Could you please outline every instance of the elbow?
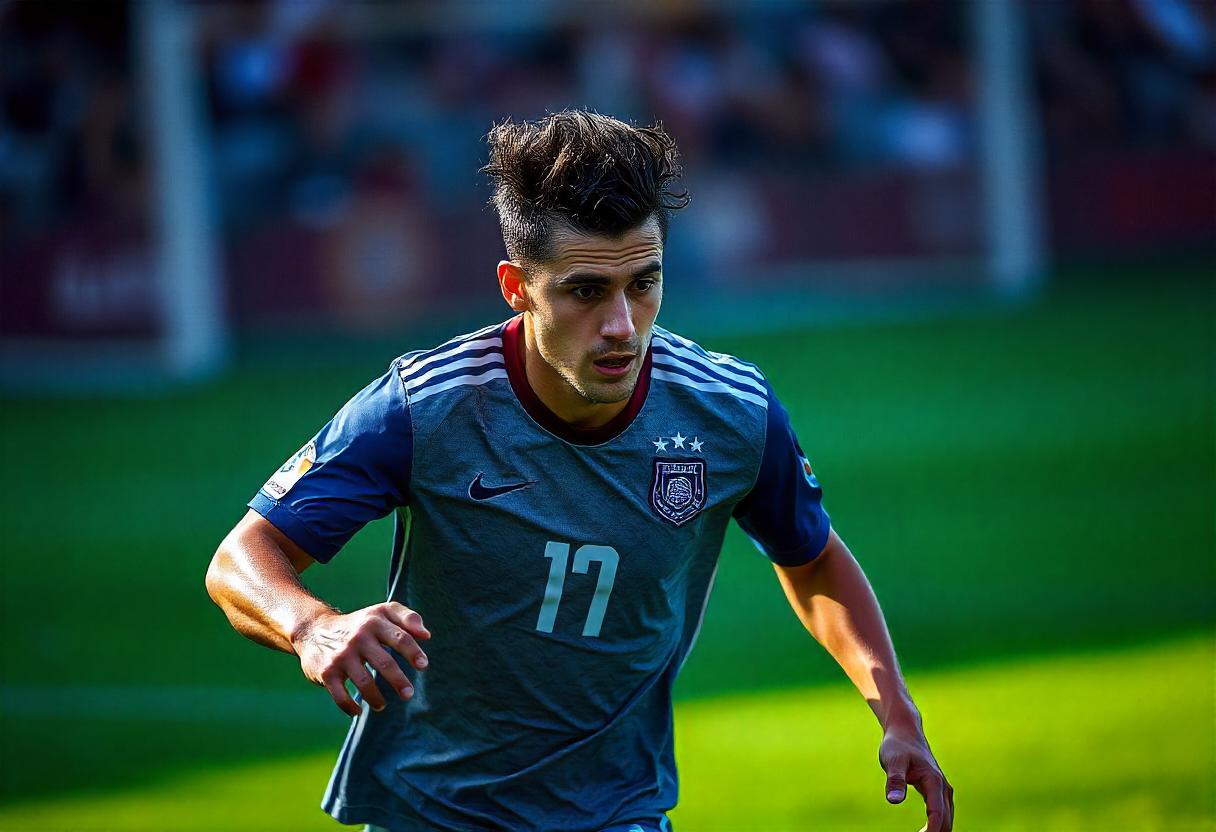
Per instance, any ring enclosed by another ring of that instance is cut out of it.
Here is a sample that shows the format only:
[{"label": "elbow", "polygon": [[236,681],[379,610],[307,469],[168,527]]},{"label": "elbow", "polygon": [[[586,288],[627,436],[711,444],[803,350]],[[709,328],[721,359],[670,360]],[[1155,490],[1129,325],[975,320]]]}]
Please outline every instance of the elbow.
[{"label": "elbow", "polygon": [[207,569],[205,577],[205,586],[208,594],[214,603],[223,608],[226,591],[229,585],[228,579],[232,565],[232,560],[227,548],[228,539],[226,538],[214,554]]},{"label": "elbow", "polygon": [[206,573],[205,580],[205,587],[208,594],[212,601],[218,604],[221,584],[221,578],[217,566],[218,553],[211,561]]}]

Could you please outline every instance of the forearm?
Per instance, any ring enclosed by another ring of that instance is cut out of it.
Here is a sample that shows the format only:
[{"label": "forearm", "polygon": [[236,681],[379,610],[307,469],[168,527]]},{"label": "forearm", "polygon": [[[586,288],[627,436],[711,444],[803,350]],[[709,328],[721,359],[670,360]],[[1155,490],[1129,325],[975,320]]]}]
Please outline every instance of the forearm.
[{"label": "forearm", "polygon": [[777,573],[791,605],[812,636],[832,655],[868,702],[884,729],[898,722],[920,728],[919,714],[906,688],[884,618],[874,593],[860,566],[834,531],[825,551],[813,563],[799,567],[777,567]]},{"label": "forearm", "polygon": [[293,640],[320,615],[337,611],[305,588],[287,556],[271,538],[241,533],[239,526],[221,545],[211,563],[206,579],[207,593],[224,612],[235,629],[251,640],[280,651],[294,653]]}]

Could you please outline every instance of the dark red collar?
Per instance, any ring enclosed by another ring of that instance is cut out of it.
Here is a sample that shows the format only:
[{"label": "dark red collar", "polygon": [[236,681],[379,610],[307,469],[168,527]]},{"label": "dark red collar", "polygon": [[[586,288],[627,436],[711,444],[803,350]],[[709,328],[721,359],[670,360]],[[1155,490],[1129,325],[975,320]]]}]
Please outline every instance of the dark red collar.
[{"label": "dark red collar", "polygon": [[629,426],[644,404],[649,390],[652,358],[648,348],[634,391],[624,409],[604,425],[593,428],[580,428],[570,425],[551,411],[538,397],[527,380],[524,359],[525,342],[523,330],[523,318],[521,314],[510,320],[503,329],[503,350],[508,379],[520,403],[532,418],[549,432],[570,443],[581,445],[597,445],[608,441],[620,434]]}]

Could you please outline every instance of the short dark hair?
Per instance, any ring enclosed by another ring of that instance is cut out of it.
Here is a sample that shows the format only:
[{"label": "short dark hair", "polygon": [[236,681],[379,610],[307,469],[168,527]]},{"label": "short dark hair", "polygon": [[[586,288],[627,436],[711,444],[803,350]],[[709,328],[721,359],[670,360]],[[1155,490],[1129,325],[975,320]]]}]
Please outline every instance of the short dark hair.
[{"label": "short dark hair", "polygon": [[564,110],[533,122],[505,120],[495,125],[488,134],[489,161],[481,170],[488,175],[494,187],[492,203],[496,208],[508,257],[521,262],[544,262],[552,256],[550,241],[554,223],[564,223],[579,231],[615,237],[656,217],[662,241],[666,241],[670,213],[689,204],[688,193],[680,187],[681,169],[675,141],[657,124],[640,128],[608,116],[584,110]]}]

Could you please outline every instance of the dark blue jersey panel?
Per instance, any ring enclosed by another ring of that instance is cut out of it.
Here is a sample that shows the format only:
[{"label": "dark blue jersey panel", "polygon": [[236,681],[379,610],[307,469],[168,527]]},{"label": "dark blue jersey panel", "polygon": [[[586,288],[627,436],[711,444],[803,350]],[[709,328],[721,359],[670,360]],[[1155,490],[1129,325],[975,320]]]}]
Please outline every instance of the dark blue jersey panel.
[{"label": "dark blue jersey panel", "polygon": [[829,537],[830,521],[822,506],[822,491],[791,427],[788,415],[769,385],[765,382],[768,401],[765,447],[757,480],[751,491],[735,508],[734,515],[739,524],[760,549],[773,563],[784,566],[796,566],[811,562],[823,549]]},{"label": "dark blue jersey panel", "polygon": [[382,517],[407,502],[412,460],[413,431],[409,409],[396,361],[386,373],[359,392],[325,425],[309,444],[284,465],[248,504],[319,562],[327,562],[367,522]]}]

